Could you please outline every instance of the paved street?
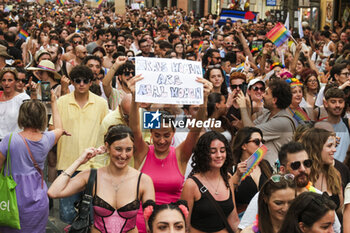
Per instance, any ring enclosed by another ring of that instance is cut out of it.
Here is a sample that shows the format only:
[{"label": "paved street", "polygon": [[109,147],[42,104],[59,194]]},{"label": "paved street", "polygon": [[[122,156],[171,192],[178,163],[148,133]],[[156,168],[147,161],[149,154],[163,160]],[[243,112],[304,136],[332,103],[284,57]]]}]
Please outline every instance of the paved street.
[{"label": "paved street", "polygon": [[64,226],[65,228],[67,224],[64,223],[60,221],[59,216],[59,204],[58,199],[56,200],[54,200],[54,207],[50,210],[49,219],[47,224],[46,231],[48,233],[63,233],[64,231]]}]

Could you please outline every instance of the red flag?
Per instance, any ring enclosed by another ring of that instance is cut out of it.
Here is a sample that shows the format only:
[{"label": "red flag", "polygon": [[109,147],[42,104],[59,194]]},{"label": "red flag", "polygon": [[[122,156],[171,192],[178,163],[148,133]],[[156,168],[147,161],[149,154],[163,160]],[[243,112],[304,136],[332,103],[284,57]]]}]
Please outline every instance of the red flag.
[{"label": "red flag", "polygon": [[246,11],[244,18],[248,20],[254,20],[255,16],[253,12],[249,11],[247,13]]}]

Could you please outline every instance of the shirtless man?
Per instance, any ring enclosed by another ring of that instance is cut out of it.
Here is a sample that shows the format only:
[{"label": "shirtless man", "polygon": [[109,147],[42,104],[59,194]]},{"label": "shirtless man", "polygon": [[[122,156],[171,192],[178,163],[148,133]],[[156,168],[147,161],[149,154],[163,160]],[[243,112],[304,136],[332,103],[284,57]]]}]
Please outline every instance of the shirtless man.
[{"label": "shirtless man", "polygon": [[73,47],[73,50],[67,53],[63,54],[61,58],[62,60],[67,62],[73,59],[75,59],[76,55],[76,47],[79,45],[83,45],[83,41],[82,37],[78,34],[74,34],[71,38],[71,43]]},{"label": "shirtless man", "polygon": [[83,45],[79,45],[75,47],[75,54],[76,54],[74,59],[69,60],[67,63],[67,72],[70,73],[70,72],[73,68],[74,67],[81,64],[83,60],[87,55],[87,49]]}]

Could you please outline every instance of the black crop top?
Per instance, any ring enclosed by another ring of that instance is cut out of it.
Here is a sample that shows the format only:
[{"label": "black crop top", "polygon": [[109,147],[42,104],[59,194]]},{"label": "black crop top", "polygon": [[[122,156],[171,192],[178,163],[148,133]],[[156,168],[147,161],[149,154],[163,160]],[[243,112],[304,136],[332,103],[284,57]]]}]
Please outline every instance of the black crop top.
[{"label": "black crop top", "polygon": [[[205,232],[214,232],[219,231],[225,228],[225,224],[218,213],[215,207],[212,203],[205,195],[201,195],[201,198],[197,201],[194,202],[192,210],[191,219],[191,226],[196,229]],[[228,217],[234,208],[231,189],[230,191],[230,195],[228,199],[223,201],[216,201],[222,209],[226,217]],[[189,177],[193,179],[197,177],[195,177]]]}]

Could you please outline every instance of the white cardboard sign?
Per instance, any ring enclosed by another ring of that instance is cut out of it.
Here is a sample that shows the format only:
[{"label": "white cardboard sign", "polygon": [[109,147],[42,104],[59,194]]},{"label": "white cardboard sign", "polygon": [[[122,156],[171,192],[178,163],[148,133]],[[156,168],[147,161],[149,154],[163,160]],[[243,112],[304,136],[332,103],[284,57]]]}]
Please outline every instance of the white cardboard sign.
[{"label": "white cardboard sign", "polygon": [[135,57],[135,71],[136,75],[141,74],[144,79],[136,83],[136,94],[135,98],[136,102],[168,104],[181,104],[196,105],[203,104],[203,84],[195,81],[197,77],[203,77],[201,62],[194,61],[175,59]]}]

